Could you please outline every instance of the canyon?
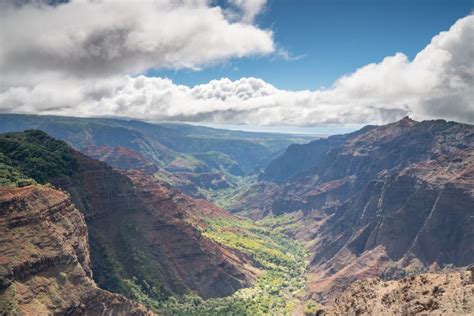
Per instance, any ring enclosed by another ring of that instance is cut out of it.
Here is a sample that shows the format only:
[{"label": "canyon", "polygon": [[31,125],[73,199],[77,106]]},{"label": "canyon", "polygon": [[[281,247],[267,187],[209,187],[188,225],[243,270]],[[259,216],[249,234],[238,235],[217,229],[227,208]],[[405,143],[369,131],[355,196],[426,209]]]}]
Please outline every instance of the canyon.
[{"label": "canyon", "polygon": [[[417,122],[407,118],[384,126],[367,126],[353,133],[324,137],[222,131],[181,124],[157,125],[135,121],[11,115],[0,115],[0,131],[7,132],[29,129],[44,129],[48,134],[35,130],[0,135],[0,193],[2,244],[0,250],[2,286],[0,300],[2,309],[30,314],[35,308],[45,313],[172,314],[238,313],[242,314],[291,313],[321,314],[427,312],[468,313],[473,311],[472,282],[467,268],[474,260],[474,126],[441,120]],[[54,140],[49,134],[65,141]]]}]

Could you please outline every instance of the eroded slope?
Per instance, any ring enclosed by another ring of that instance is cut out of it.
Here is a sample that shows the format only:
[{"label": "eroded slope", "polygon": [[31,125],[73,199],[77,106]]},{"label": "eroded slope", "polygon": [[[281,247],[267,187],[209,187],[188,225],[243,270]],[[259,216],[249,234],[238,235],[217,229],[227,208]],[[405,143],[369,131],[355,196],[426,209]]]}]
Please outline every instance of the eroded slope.
[{"label": "eroded slope", "polygon": [[48,314],[69,314],[73,315],[86,314],[118,315],[116,314],[144,315],[150,313],[142,306],[128,300],[122,296],[100,289],[93,280],[90,265],[87,230],[83,214],[76,209],[65,193],[41,185],[34,185],[21,188],[7,187],[0,187],[0,287],[0,313],[29,315]]}]

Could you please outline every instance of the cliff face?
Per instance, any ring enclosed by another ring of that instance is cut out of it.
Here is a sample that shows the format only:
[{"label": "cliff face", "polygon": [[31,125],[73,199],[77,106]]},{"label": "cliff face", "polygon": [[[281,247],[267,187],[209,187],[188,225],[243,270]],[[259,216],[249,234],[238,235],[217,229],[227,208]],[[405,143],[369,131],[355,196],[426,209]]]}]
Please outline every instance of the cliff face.
[{"label": "cliff face", "polygon": [[156,255],[156,260],[166,267],[167,274],[173,272],[187,287],[205,297],[220,297],[230,295],[237,290],[250,285],[258,273],[258,269],[253,267],[254,262],[250,257],[233,249],[227,248],[201,235],[201,228],[207,227],[207,219],[230,219],[234,216],[204,200],[196,200],[164,185],[154,178],[140,171],[130,171],[126,173],[137,190],[138,197],[149,213],[139,215],[137,219],[143,228],[148,245]]},{"label": "cliff face", "polygon": [[[353,281],[364,277],[378,275],[392,262],[397,262],[401,271],[413,266],[426,267],[432,264],[466,266],[474,261],[474,162],[474,126],[442,121],[417,122],[406,118],[398,122],[381,127],[367,127],[358,132],[291,148],[270,166],[244,202],[244,208],[248,208],[250,217],[259,218],[272,214],[293,213],[299,215],[297,225],[288,231],[305,241],[314,256],[311,262],[308,278],[310,291],[325,297],[341,290]],[[293,153],[299,153],[294,161],[305,160],[289,168],[284,167],[291,162]]]},{"label": "cliff face", "polygon": [[[145,157],[137,151],[121,146],[114,147],[106,145],[100,146],[88,146],[82,149],[82,152],[89,157],[105,162],[115,168],[123,170],[140,170],[148,174],[153,175],[158,174],[160,177],[165,179],[175,187],[180,189],[184,193],[193,197],[200,198],[204,198],[199,188],[207,190],[216,190],[229,188],[236,186],[233,182],[221,172],[213,172],[209,167],[203,166],[198,166],[199,172],[184,166],[178,159],[176,163],[171,163],[167,168],[160,168],[160,165]],[[212,161],[208,161],[208,163],[212,165]],[[216,164],[214,168],[220,168]]]},{"label": "cliff face", "polygon": [[87,229],[83,214],[74,207],[66,193],[43,186],[37,185],[20,188],[0,188],[0,279],[0,313],[11,314],[19,313],[28,315],[49,314],[94,314],[111,315],[122,314],[143,315],[149,313],[142,306],[126,299],[122,296],[99,289],[92,278],[90,264]]}]

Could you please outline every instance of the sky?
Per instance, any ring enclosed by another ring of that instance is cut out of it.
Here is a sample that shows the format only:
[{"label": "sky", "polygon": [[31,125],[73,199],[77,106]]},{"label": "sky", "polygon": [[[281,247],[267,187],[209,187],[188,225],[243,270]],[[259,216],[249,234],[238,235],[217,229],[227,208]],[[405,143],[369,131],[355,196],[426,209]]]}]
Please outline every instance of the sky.
[{"label": "sky", "polygon": [[246,130],[260,130],[306,133],[334,133],[352,130],[366,124],[387,124],[408,115],[415,119],[445,119],[474,124],[474,4],[472,0],[391,0],[299,0],[142,0],[138,2],[126,0],[73,0],[69,1],[39,0],[2,0],[0,8],[0,112],[81,116],[101,116],[131,118],[155,122],[176,121]]},{"label": "sky", "polygon": [[288,60],[274,56],[238,59],[199,71],[179,70],[150,70],[149,75],[170,77],[175,83],[192,86],[225,77],[235,80],[245,77],[255,77],[260,78],[280,89],[299,90],[312,90],[329,86],[342,75],[352,72],[368,63],[379,62],[385,57],[402,51],[411,59],[430,42],[433,36],[448,29],[459,19],[471,13],[474,7],[473,0],[348,0],[274,0],[268,2],[264,11],[257,17],[256,22],[260,27],[273,30],[275,43],[290,55]]}]

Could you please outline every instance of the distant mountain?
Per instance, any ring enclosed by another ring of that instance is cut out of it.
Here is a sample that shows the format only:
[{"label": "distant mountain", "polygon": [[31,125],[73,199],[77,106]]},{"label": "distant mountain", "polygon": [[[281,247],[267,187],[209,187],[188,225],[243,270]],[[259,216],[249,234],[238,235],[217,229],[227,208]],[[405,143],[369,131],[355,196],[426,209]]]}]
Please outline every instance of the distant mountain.
[{"label": "distant mountain", "polygon": [[222,189],[237,188],[238,177],[250,175],[265,167],[267,163],[284,151],[288,145],[313,140],[315,136],[309,136],[246,132],[223,130],[183,124],[152,124],[139,121],[95,118],[75,118],[71,117],[0,114],[0,133],[36,129],[43,130],[51,136],[65,141],[79,151],[93,158],[105,161],[112,166],[125,170],[139,168],[150,174],[160,171],[159,176],[184,192],[195,197],[210,197],[214,192]]},{"label": "distant mountain", "polygon": [[402,275],[412,271],[421,271],[432,265],[466,266],[474,262],[474,126],[441,120],[417,122],[405,117],[401,121],[382,126],[368,126],[354,133],[317,140],[305,145],[292,145],[278,158],[271,162],[259,179],[238,202],[235,208],[255,219],[284,214],[288,220],[286,231],[304,241],[313,254],[308,275],[310,292],[325,296],[339,291],[354,280],[368,276],[380,275],[390,267],[390,276]]}]

